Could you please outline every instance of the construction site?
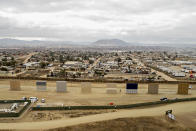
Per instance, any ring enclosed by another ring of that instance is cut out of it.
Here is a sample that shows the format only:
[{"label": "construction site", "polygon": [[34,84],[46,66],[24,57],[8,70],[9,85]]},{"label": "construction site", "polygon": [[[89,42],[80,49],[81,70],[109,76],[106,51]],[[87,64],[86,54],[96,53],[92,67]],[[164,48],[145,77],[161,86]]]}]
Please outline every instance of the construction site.
[{"label": "construction site", "polygon": [[[187,121],[189,121],[188,127],[190,127],[190,129],[194,129],[194,127],[196,116],[192,114],[196,113],[195,101],[186,102],[174,103],[163,105],[161,104],[157,106],[154,105],[150,106],[144,106],[138,107],[131,109],[118,109],[121,105],[138,104],[155,102],[168,100],[175,101],[179,99],[196,98],[196,84],[180,83],[148,83],[133,83],[129,82],[125,83],[113,83],[91,82],[83,82],[61,81],[51,81],[29,80],[0,80],[0,100],[13,100],[30,99],[32,103],[28,109],[32,108],[32,110],[26,110],[24,114],[17,118],[10,117],[12,118],[0,118],[0,129],[21,129],[25,130],[27,129],[31,129],[35,130],[43,127],[35,126],[38,122],[45,124],[53,123],[53,127],[47,126],[42,129],[51,129],[58,128],[63,129],[68,126],[72,126],[71,123],[67,125],[54,125],[54,123],[65,122],[72,120],[77,122],[73,125],[84,124],[83,126],[88,126],[84,123],[78,121],[85,119],[91,120],[95,117],[96,119],[91,122],[96,122],[95,126],[98,121],[102,121],[127,117],[131,117],[150,116],[150,119],[158,119],[161,115],[160,121],[165,122],[164,113],[167,110],[172,109],[177,117],[176,118],[175,125],[181,124],[186,126]],[[99,107],[103,106],[110,107],[97,110],[91,109],[91,105]],[[6,122],[12,123],[16,126],[10,127],[6,126]],[[82,107],[90,107],[88,110],[84,109],[78,109],[75,107]],[[29,126],[24,127],[20,126],[24,122]],[[81,126],[79,129],[74,126],[71,128],[72,130],[77,129],[80,130]],[[49,107],[50,108],[54,108],[54,110],[44,110]],[[190,117],[185,118],[181,116],[187,116],[188,113]],[[66,107],[70,109],[61,109],[61,107]],[[31,122],[33,122],[32,126],[27,124]],[[186,109],[184,105],[186,105],[190,108]],[[109,118],[104,119],[105,114]],[[138,112],[137,115],[132,112]],[[153,112],[148,112],[153,109]],[[72,107],[77,109],[73,110]]]}]

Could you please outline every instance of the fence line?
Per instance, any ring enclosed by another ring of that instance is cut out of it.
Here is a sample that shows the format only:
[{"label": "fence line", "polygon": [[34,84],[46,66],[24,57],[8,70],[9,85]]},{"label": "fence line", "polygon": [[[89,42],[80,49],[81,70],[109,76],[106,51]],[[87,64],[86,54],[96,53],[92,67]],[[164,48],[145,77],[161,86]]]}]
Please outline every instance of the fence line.
[{"label": "fence line", "polygon": [[185,83],[196,84],[196,81],[183,80],[175,81],[141,81],[125,80],[115,80],[99,79],[79,79],[63,78],[48,78],[32,77],[20,77],[4,76],[0,76],[0,79],[11,79],[26,80],[37,80],[52,81],[64,81],[79,82],[92,82],[107,83],[125,83],[129,82],[140,83],[161,83],[172,84]]},{"label": "fence line", "polygon": [[38,111],[55,110],[90,110],[97,109],[95,110],[102,109],[121,109],[132,108],[139,107],[150,106],[163,104],[167,104],[180,102],[191,101],[196,101],[196,97],[192,97],[194,98],[187,98],[177,99],[165,101],[157,101],[153,102],[139,103],[135,104],[121,105],[104,106],[70,106],[54,107],[32,107],[32,110],[34,111]]},{"label": "fence line", "polygon": [[7,117],[19,117],[28,107],[31,103],[31,101],[29,100],[0,100],[0,104],[11,103],[15,103],[28,102],[19,112],[15,113],[11,112],[5,113],[0,113],[0,118]]}]

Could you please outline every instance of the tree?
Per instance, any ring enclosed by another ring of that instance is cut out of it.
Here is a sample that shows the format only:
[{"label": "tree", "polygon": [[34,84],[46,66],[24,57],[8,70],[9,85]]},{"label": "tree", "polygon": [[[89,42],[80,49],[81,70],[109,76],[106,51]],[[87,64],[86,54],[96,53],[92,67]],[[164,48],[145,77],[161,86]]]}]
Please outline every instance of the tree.
[{"label": "tree", "polygon": [[114,56],[118,56],[118,52],[117,54],[116,52]]},{"label": "tree", "polygon": [[77,58],[76,61],[81,61],[80,58]]},{"label": "tree", "polygon": [[54,57],[52,56],[54,56],[54,52],[50,52],[50,56]]},{"label": "tree", "polygon": [[3,71],[8,71],[8,69],[4,67],[1,67],[0,70]]},{"label": "tree", "polygon": [[45,68],[47,65],[48,64],[44,62],[40,62],[40,66],[41,68]]},{"label": "tree", "polygon": [[89,60],[89,64],[93,64],[95,62],[93,60]]},{"label": "tree", "polygon": [[7,57],[6,57],[1,60],[3,61],[7,61]]},{"label": "tree", "polygon": [[11,61],[14,61],[15,60],[14,57],[11,57]]},{"label": "tree", "polygon": [[52,56],[51,61],[54,62],[55,58],[53,57]]},{"label": "tree", "polygon": [[126,60],[132,60],[132,58],[128,57],[126,57]]},{"label": "tree", "polygon": [[86,54],[84,57],[84,60],[89,60],[89,58]]},{"label": "tree", "polygon": [[62,77],[67,77],[68,75],[68,74],[65,69],[61,69],[60,73],[59,71],[59,76]]},{"label": "tree", "polygon": [[60,63],[64,63],[64,60],[62,55],[60,55],[59,58]]},{"label": "tree", "polygon": [[121,62],[121,58],[119,57],[114,60],[118,62],[118,63]]},{"label": "tree", "polygon": [[16,63],[16,61],[15,60],[11,60],[10,65],[14,67],[15,67]]}]

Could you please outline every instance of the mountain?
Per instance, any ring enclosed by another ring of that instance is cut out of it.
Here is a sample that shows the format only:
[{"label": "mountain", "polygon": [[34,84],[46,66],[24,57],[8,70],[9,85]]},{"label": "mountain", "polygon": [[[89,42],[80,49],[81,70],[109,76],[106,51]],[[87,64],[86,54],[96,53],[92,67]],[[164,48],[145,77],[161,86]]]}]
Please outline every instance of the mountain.
[{"label": "mountain", "polygon": [[129,43],[119,39],[101,39],[103,40],[99,40],[97,41],[92,43],[92,45],[101,46],[129,46]]},{"label": "mountain", "polygon": [[73,46],[93,46],[115,47],[123,47],[131,45],[129,43],[122,40],[116,39],[105,39],[99,40],[95,42],[92,43],[88,42],[81,42],[63,41],[49,41],[35,40],[29,41],[25,40],[21,40],[15,39],[6,38],[4,39],[0,39],[0,48],[13,48],[30,47],[58,47]]},{"label": "mountain", "polygon": [[165,47],[182,48],[195,48],[195,44],[190,44],[172,43],[173,44],[163,43],[148,44],[133,42],[128,42],[118,39],[102,39],[92,43],[93,42],[81,42],[63,41],[53,41],[35,40],[29,41],[25,40],[21,40],[8,38],[3,38],[5,39],[0,39],[0,48],[14,48],[33,47],[37,48],[42,47],[51,48],[55,48],[74,47],[106,47],[108,48],[113,47],[117,48],[120,47],[127,48],[125,47],[141,46],[150,47],[148,48],[157,47]]},{"label": "mountain", "polygon": [[6,38],[4,39],[0,39],[0,48],[13,48],[28,47],[57,47],[72,46],[85,45],[89,43],[86,42],[80,42],[64,41],[48,41],[34,40],[30,41],[22,40],[14,39]]}]

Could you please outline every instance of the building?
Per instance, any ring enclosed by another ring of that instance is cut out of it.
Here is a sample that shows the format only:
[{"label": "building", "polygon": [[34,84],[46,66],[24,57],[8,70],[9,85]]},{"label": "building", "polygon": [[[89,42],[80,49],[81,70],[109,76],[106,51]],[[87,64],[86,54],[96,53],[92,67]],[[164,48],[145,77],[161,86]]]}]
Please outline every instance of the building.
[{"label": "building", "polygon": [[187,75],[185,73],[181,72],[176,72],[172,73],[173,76],[178,77],[185,77]]},{"label": "building", "polygon": [[74,68],[72,67],[77,68],[82,67],[83,63],[82,65],[82,62],[74,61],[69,61],[65,62],[66,63],[62,66],[65,68]]}]

